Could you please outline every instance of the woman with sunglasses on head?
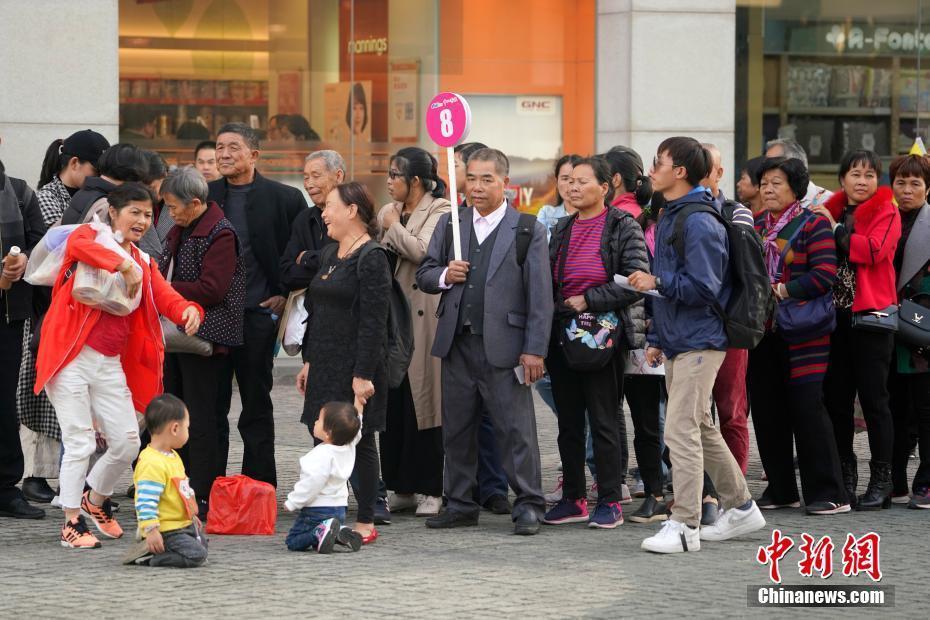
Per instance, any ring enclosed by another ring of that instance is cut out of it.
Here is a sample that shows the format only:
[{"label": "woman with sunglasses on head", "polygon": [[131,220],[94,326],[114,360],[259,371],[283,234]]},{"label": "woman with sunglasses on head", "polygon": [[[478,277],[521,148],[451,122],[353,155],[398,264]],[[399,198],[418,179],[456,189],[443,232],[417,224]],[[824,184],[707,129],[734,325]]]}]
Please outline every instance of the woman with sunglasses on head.
[{"label": "woman with sunglasses on head", "polygon": [[[901,234],[901,217],[892,200],[892,189],[879,186],[881,163],[873,151],[859,150],[847,153],[842,159],[839,174],[841,189],[823,205],[812,207],[812,212],[827,218],[833,227],[838,259],[837,280],[833,290],[837,315],[837,326],[831,338],[829,364],[824,383],[825,404],[832,420],[849,501],[861,511],[889,507],[892,493],[891,466],[894,433],[887,383],[894,345],[894,332],[889,323],[897,311],[896,279],[893,260]],[[856,455],[853,450],[854,422],[854,400],[857,392],[866,422],[871,455],[869,484],[864,495],[856,497],[858,475]]]}]

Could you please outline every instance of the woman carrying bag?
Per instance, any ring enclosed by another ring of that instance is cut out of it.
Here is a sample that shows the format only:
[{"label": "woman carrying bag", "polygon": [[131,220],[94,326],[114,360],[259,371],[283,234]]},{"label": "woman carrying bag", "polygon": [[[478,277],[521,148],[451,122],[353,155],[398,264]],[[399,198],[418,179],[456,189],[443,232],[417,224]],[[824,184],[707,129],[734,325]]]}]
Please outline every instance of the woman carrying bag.
[{"label": "woman carrying bag", "polygon": [[[641,296],[613,282],[613,275],[649,270],[642,229],[629,212],[608,207],[605,202],[610,190],[611,177],[609,165],[601,158],[593,157],[578,162],[573,169],[568,198],[576,213],[559,221],[550,241],[550,259],[557,305],[547,361],[558,415],[559,434],[558,442],[563,468],[563,497],[543,518],[545,524],[587,522],[590,528],[614,528],[622,523],[619,431],[617,405],[622,387],[616,365],[624,362],[624,354],[633,344],[633,329],[628,307]],[[585,411],[590,422],[598,480],[598,503],[593,515],[587,515],[585,471]]]},{"label": "woman carrying bag", "polygon": [[[62,546],[70,548],[97,548],[101,544],[88,529],[82,513],[89,515],[96,528],[107,538],[121,538],[123,531],[113,516],[110,500],[114,486],[138,453],[140,442],[136,412],[143,412],[152,398],[162,392],[164,349],[160,313],[192,335],[198,331],[204,310],[175,292],[160,274],[154,261],[135,246],[151,225],[154,197],[148,188],[138,183],[125,183],[108,194],[110,225],[121,248],[131,259],[96,242],[98,232],[89,225],[80,226],[68,238],[62,267],[53,290],[51,306],[43,323],[37,358],[36,394],[45,388],[58,416],[64,448],[60,477],[60,502],[66,515],[60,538]],[[141,290],[141,300],[137,308],[123,317],[83,304],[72,295],[79,273],[71,277],[75,265],[121,274],[130,300]],[[107,439],[107,450],[88,473],[89,460],[96,450],[95,425]],[[84,492],[85,482],[91,490]]]},{"label": "woman carrying bag", "polygon": [[[833,290],[838,322],[831,338],[829,364],[824,383],[825,404],[832,420],[849,502],[863,511],[889,507],[892,490],[891,463],[894,431],[890,408],[887,381],[894,345],[894,334],[897,328],[897,293],[893,260],[901,233],[901,218],[892,201],[892,189],[878,186],[882,168],[877,155],[870,151],[859,150],[848,153],[842,159],[839,172],[841,187],[824,205],[812,207],[811,211],[828,219],[833,227],[838,259],[837,282]],[[869,483],[864,496],[856,497],[858,474],[856,456],[853,450],[854,422],[854,400],[857,393],[863,410],[871,454]]]},{"label": "woman carrying bag", "polygon": [[[906,155],[892,161],[889,172],[893,190],[902,221],[902,235],[894,260],[901,311],[901,328],[896,338],[896,346],[889,379],[890,406],[894,421],[894,444],[892,462],[893,503],[907,503],[909,508],[930,509],[930,337],[930,331],[915,329],[916,338],[911,339],[904,328],[906,322],[911,321],[917,326],[930,321],[930,207],[926,195],[930,189],[930,160],[923,156]],[[915,426],[917,431],[920,460],[909,495],[907,472],[909,456],[913,446],[911,432]]]},{"label": "woman carrying bag", "polygon": [[355,181],[339,185],[328,194],[322,216],[335,243],[327,247],[321,256],[319,270],[306,291],[310,307],[303,349],[304,366],[297,378],[297,389],[305,396],[302,420],[312,430],[323,405],[330,401],[357,402],[364,406],[362,437],[356,447],[356,460],[350,481],[358,503],[358,511],[354,528],[368,545],[379,537],[373,522],[378,489],[379,463],[375,434],[384,431],[388,396],[387,354],[389,306],[392,277],[387,252],[372,239],[378,234],[378,225],[371,197],[365,186]]},{"label": "woman carrying bag", "polygon": [[243,326],[245,291],[245,269],[236,233],[218,205],[207,201],[208,187],[205,178],[194,168],[183,168],[167,178],[161,186],[161,195],[168,213],[175,223],[166,236],[166,249],[159,262],[160,269],[178,293],[204,307],[205,316],[197,336],[191,337],[179,333],[174,325],[164,325],[166,341],[165,390],[185,401],[190,417],[189,441],[179,452],[198,500],[200,520],[206,520],[209,508],[208,501],[214,480],[226,473],[220,468],[217,456],[217,406],[219,386],[230,347],[243,344]]},{"label": "woman carrying bag", "polygon": [[[832,231],[828,220],[802,208],[799,201],[804,195],[810,177],[799,159],[771,158],[764,161],[757,173],[764,210],[756,219],[756,228],[763,240],[765,263],[779,307],[761,342],[749,354],[748,380],[757,442],[768,485],[757,503],[761,510],[800,506],[792,449],[796,446],[805,507],[808,514],[827,515],[849,511],[832,424],[823,404],[823,380],[829,356],[830,336],[835,324],[832,290],[836,274],[836,252]],[[793,310],[796,321],[786,319]]]}]

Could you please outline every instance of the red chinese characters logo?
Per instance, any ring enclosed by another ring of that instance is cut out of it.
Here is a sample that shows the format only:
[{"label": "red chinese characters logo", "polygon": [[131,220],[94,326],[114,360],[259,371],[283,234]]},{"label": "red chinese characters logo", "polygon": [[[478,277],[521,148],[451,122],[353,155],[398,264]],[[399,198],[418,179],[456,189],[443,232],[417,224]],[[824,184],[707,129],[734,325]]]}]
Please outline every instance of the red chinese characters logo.
[{"label": "red chinese characters logo", "polygon": [[814,537],[806,533],[802,533],[802,543],[798,549],[804,556],[798,563],[800,575],[808,577],[812,577],[816,571],[823,580],[829,577],[833,574],[833,555],[834,545],[829,535],[815,541]]},{"label": "red chinese characters logo", "polygon": [[855,576],[861,573],[865,573],[875,582],[880,581],[882,577],[879,552],[880,540],[879,533],[870,532],[857,539],[853,534],[848,534],[842,550],[843,558],[843,575],[849,577]]},{"label": "red chinese characters logo", "polygon": [[[858,538],[852,534],[848,534],[842,549],[842,574],[847,577],[853,577],[863,573],[876,582],[882,579],[879,550],[880,544],[880,537],[878,533],[870,532]],[[833,573],[833,552],[835,547],[830,535],[818,539],[807,533],[801,533],[801,545],[797,548],[803,556],[798,563],[799,575],[812,578],[816,574],[823,579],[829,578]],[[795,545],[795,541],[789,536],[785,535],[778,529],[773,529],[770,544],[757,549],[756,559],[759,563],[768,566],[770,580],[777,584],[782,582],[779,563]]]},{"label": "red chinese characters logo", "polygon": [[779,566],[779,562],[794,545],[794,541],[788,536],[783,536],[779,529],[772,530],[772,541],[770,545],[759,547],[756,558],[759,563],[764,565],[769,564],[769,575],[772,582],[777,583],[781,583],[781,576]]}]

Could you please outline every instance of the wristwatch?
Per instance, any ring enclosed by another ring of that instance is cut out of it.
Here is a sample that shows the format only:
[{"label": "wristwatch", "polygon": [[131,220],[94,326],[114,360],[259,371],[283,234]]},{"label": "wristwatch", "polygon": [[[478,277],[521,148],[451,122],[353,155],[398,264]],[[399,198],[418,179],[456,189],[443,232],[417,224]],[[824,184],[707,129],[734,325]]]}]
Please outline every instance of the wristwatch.
[{"label": "wristwatch", "polygon": [[662,285],[661,278],[658,276],[656,276],[655,279],[656,290],[660,289]]}]

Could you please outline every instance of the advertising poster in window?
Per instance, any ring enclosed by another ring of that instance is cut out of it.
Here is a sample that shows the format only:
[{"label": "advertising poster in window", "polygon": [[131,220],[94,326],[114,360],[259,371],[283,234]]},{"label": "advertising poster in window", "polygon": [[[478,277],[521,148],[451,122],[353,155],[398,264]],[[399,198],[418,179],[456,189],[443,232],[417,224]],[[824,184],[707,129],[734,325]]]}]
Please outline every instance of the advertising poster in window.
[{"label": "advertising poster in window", "polygon": [[557,96],[476,95],[463,93],[469,103],[472,113],[472,122],[469,140],[491,145],[507,154],[510,161],[510,184],[506,190],[508,200],[521,211],[536,213],[543,205],[557,203],[553,166],[562,153],[562,98]]},{"label": "advertising poster in window", "polygon": [[371,99],[372,85],[370,81],[328,83],[324,93],[325,117],[325,129],[326,141],[341,144],[347,144],[353,140],[357,143],[370,143],[372,134],[371,111]]},{"label": "advertising poster in window", "polygon": [[415,60],[390,62],[389,95],[389,134],[391,142],[416,142],[418,137],[418,95],[419,63]]}]

